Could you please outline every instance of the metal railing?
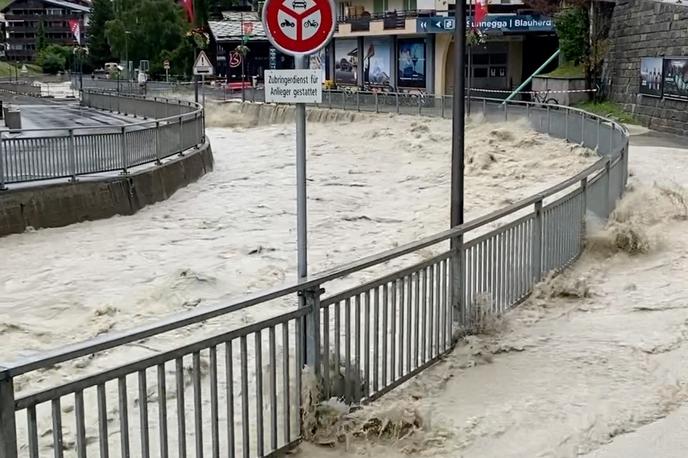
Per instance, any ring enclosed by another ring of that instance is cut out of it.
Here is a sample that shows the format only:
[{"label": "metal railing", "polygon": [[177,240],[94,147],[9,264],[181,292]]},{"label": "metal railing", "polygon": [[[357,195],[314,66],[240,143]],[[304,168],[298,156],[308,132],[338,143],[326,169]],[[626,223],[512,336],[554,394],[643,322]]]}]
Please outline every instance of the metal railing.
[{"label": "metal railing", "polygon": [[[456,331],[470,329],[477,312],[500,313],[521,302],[548,272],[562,270],[579,256],[584,246],[585,220],[587,211],[605,219],[624,192],[628,167],[628,133],[622,125],[581,111],[563,107],[543,107],[527,103],[500,104],[502,100],[472,100],[491,122],[526,116],[537,130],[595,148],[602,157],[580,173],[546,190],[457,227],[297,282],[222,305],[200,308],[123,332],[106,334],[84,342],[20,359],[0,369],[0,458],[63,456],[63,450],[75,450],[77,456],[186,456],[192,448],[195,456],[264,456],[292,446],[302,438],[302,389],[314,381],[321,386],[322,397],[337,396],[351,403],[369,402],[428,367],[452,348]],[[227,319],[239,310],[266,305],[291,297],[296,304],[295,293],[305,296],[305,306],[234,330],[221,322],[222,332],[179,344],[135,361],[89,375],[70,378],[67,370],[33,391],[26,377],[55,375],[54,367],[130,347],[126,345],[158,337],[181,338],[174,330],[189,330],[196,324],[213,319]],[[376,279],[334,294],[341,279],[375,268]],[[408,259],[433,246],[433,257],[419,263]],[[391,267],[405,262],[406,268]]]},{"label": "metal railing", "polygon": [[41,87],[36,85],[29,81],[17,81],[13,82],[9,81],[0,81],[0,91],[15,94],[37,97],[41,97]]},{"label": "metal railing", "polygon": [[13,130],[0,133],[0,189],[4,189],[7,184],[64,178],[76,180],[78,176],[120,171],[126,174],[130,168],[149,163],[160,163],[163,159],[183,152],[204,142],[204,112],[201,106],[194,103],[157,98],[149,98],[85,90],[82,95],[82,105],[90,107],[144,118],[142,122],[110,127],[104,126]]}]

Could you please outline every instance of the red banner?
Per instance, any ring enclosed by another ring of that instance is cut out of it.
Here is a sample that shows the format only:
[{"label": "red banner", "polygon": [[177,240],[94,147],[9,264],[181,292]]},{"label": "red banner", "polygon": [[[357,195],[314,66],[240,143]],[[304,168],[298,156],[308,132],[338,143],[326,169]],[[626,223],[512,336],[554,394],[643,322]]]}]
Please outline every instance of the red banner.
[{"label": "red banner", "polygon": [[75,38],[77,43],[81,45],[81,32],[80,23],[78,19],[71,19],[68,21],[70,29]]}]

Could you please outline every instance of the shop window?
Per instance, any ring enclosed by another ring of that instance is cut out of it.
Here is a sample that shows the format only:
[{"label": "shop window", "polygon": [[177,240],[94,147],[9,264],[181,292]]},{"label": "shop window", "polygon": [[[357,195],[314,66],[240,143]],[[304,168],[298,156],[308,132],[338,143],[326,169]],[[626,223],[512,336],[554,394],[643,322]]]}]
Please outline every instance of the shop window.
[{"label": "shop window", "polygon": [[505,53],[498,53],[496,54],[490,54],[489,57],[489,63],[492,65],[505,65],[507,62],[507,54]]},{"label": "shop window", "polygon": [[489,63],[489,55],[487,54],[474,54],[473,57],[473,64],[476,65],[488,65]]},{"label": "shop window", "polygon": [[407,11],[416,11],[417,9],[417,0],[404,0],[404,10]]},{"label": "shop window", "polygon": [[488,76],[488,69],[486,68],[474,68],[473,71],[473,77],[476,78],[487,78]]}]

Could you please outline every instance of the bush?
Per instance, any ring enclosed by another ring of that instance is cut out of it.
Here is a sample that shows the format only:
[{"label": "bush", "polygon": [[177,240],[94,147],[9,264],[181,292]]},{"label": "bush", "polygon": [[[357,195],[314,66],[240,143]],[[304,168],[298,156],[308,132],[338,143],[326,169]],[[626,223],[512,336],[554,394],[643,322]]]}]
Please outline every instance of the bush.
[{"label": "bush", "polygon": [[39,63],[45,73],[52,74],[56,74],[61,71],[64,71],[66,62],[65,58],[61,55],[52,53],[49,53],[42,56]]},{"label": "bush", "polygon": [[66,69],[70,64],[73,58],[73,53],[72,48],[58,45],[51,45],[40,51],[37,57],[37,63],[42,67],[44,72],[52,74],[55,74]]}]

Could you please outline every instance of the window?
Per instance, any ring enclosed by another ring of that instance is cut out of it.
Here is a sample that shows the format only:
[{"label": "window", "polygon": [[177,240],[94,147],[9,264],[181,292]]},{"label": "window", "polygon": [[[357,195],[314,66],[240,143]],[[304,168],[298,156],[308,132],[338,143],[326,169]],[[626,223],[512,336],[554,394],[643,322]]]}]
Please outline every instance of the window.
[{"label": "window", "polygon": [[488,69],[486,68],[474,68],[473,71],[473,77],[476,78],[486,78],[488,75]]},{"label": "window", "polygon": [[374,13],[383,13],[388,10],[388,0],[374,0]]},{"label": "window", "polygon": [[495,65],[503,65],[507,63],[507,54],[505,53],[499,53],[495,54],[490,54],[489,56],[489,60],[490,64]]},{"label": "window", "polygon": [[407,11],[413,11],[417,10],[417,0],[404,0],[404,10]]},{"label": "window", "polygon": [[46,11],[46,15],[56,16],[59,15],[63,15],[63,10],[58,8],[47,8]]},{"label": "window", "polygon": [[476,65],[488,65],[489,63],[489,55],[487,54],[474,54],[473,57],[473,64]]}]

